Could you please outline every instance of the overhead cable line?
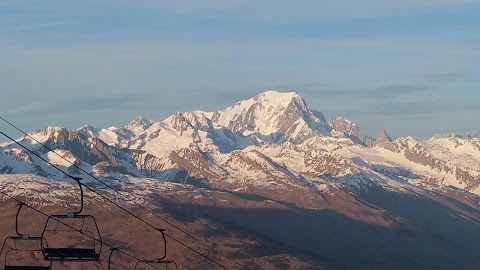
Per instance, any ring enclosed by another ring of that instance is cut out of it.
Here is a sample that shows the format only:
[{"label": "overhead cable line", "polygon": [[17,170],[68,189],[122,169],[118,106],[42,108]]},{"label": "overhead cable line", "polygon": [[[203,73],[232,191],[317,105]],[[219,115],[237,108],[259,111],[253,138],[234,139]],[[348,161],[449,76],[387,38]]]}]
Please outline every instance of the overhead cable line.
[{"label": "overhead cable line", "polygon": [[[67,159],[63,156],[52,149],[45,144],[39,141],[29,134],[1,116],[0,115],[0,119],[2,120],[18,131],[41,145],[46,149],[59,157],[73,166],[102,184],[106,187],[110,189],[127,201],[133,202],[133,200],[127,197],[113,187],[92,174],[84,169],[78,165]],[[155,217],[163,221],[174,228],[180,231],[197,242],[204,246],[213,251],[217,254],[226,259],[247,270],[251,270],[251,269],[240,263],[221,253],[215,249],[208,245],[204,243],[196,237],[177,226],[171,222],[154,213],[153,214]],[[146,207],[140,204],[139,207],[146,211],[150,211]],[[86,137],[85,135],[79,132],[78,134]],[[55,167],[55,166],[44,160],[46,162]],[[177,239],[171,239],[175,241]],[[61,172],[65,174],[62,170]]]},{"label": "overhead cable line", "polygon": [[[157,231],[160,231],[160,229],[136,215],[127,209],[120,205],[115,202],[109,198],[90,187],[80,182],[81,185],[110,203],[122,210],[149,227]],[[28,148],[22,144],[18,142],[8,135],[1,131],[0,130],[0,134],[1,134],[9,139],[30,153],[34,155],[51,166],[58,171],[62,173],[69,178],[75,180],[75,177],[74,177],[61,169],[44,158],[37,153]],[[195,253],[200,256],[206,259],[220,267],[228,270],[228,268],[213,259],[191,247],[177,239],[165,233],[167,237],[176,242]]]},{"label": "overhead cable line", "polygon": [[[72,226],[58,219],[57,218],[58,223],[59,223],[75,231],[79,232],[79,233],[92,239],[98,241],[104,245],[109,247],[112,249],[114,249],[120,253],[125,255],[135,260],[140,261],[143,259],[137,257],[111,245],[107,243],[102,240],[95,239],[95,237]],[[7,197],[15,201],[20,204],[22,204],[36,212],[48,217],[51,216],[44,212],[32,206],[27,203],[16,198],[0,190],[0,193],[6,197]],[[154,265],[148,264],[151,266],[157,269],[161,270],[161,268],[159,268]]]}]

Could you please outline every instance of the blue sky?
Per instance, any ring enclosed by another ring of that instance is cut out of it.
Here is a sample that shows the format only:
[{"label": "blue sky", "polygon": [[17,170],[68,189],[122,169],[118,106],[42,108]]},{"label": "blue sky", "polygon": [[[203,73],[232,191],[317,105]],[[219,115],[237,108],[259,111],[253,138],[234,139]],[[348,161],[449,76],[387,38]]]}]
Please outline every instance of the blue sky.
[{"label": "blue sky", "polygon": [[[233,1],[207,0],[199,1],[121,0],[43,1],[0,0],[0,114],[26,130],[34,130],[49,125],[62,125],[72,129],[87,124],[102,127],[126,124],[138,115],[160,121],[174,112],[199,109],[211,111],[220,109],[268,89],[299,92],[311,107],[324,113],[327,118],[339,114],[356,122],[366,134],[376,136],[382,127],[393,137],[408,135],[425,138],[435,133],[475,133],[479,131],[480,99],[480,0],[320,0],[312,1],[252,0]],[[2,124],[2,130],[9,130]]]}]

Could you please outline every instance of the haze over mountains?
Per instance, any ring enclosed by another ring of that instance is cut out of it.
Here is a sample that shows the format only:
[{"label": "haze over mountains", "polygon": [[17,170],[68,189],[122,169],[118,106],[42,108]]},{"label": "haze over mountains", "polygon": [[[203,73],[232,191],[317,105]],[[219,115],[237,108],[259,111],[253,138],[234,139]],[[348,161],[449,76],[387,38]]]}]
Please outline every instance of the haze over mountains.
[{"label": "haze over mountains", "polygon": [[[327,121],[322,113],[309,107],[302,97],[292,92],[267,91],[216,112],[193,111],[176,113],[159,122],[138,117],[125,126],[104,128],[85,126],[72,130],[61,127],[46,127],[17,140],[50,162],[74,175],[83,175],[73,164],[101,178],[109,179],[121,189],[148,200],[155,195],[166,197],[174,204],[187,206],[217,222],[232,224],[281,243],[291,249],[296,259],[281,258],[282,267],[256,266],[260,269],[320,269],[419,269],[450,269],[457,260],[461,266],[479,265],[474,260],[474,250],[480,246],[479,208],[480,182],[480,140],[479,136],[433,135],[429,140],[419,140],[412,137],[390,138],[386,130],[380,130],[376,139],[364,134],[356,124],[342,117],[335,117]],[[20,196],[30,193],[29,198],[42,205],[55,202],[58,196],[72,196],[57,190],[55,194],[45,193],[45,186],[54,182],[31,181],[26,175],[33,174],[44,178],[65,179],[63,175],[13,142],[0,143],[0,173],[9,175],[0,177],[0,188]],[[460,251],[458,247],[469,247],[467,252]],[[449,254],[436,260],[437,254]],[[47,149],[54,149],[62,158]],[[267,218],[277,221],[272,225]]]}]

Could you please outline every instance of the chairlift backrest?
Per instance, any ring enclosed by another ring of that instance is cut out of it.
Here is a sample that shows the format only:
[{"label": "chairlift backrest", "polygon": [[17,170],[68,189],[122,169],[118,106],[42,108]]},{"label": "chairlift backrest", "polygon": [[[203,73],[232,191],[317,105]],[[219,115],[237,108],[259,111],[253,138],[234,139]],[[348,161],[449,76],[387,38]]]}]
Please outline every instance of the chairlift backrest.
[{"label": "chairlift backrest", "polygon": [[[46,238],[50,238],[57,241],[49,241],[56,246],[46,247],[42,247],[44,259],[48,261],[98,261],[102,250],[102,242],[100,232],[95,217],[91,215],[84,215],[80,213],[83,211],[84,197],[82,183],[80,182],[81,178],[70,176],[73,180],[77,181],[80,189],[80,209],[74,212],[58,215],[50,215],[47,219],[45,226],[42,232],[42,237]],[[75,228],[75,222],[80,222],[81,228]],[[56,243],[63,238],[65,244],[58,244]],[[84,241],[78,241],[77,238],[83,238]],[[88,229],[87,222],[93,229]],[[54,223],[54,229],[49,228]],[[67,241],[72,241],[67,243]]]},{"label": "chairlift backrest", "polygon": [[[19,228],[19,215],[24,203],[20,203],[15,218],[15,228],[17,235],[15,236],[10,236],[5,239],[0,250],[1,255],[5,250],[4,265],[3,270],[50,270],[52,266],[52,262],[47,262],[41,263],[42,246],[49,246],[43,237],[33,237],[27,234],[20,233]],[[22,257],[18,258],[18,253],[19,254],[24,254],[28,259]],[[35,254],[39,256],[38,260],[32,259],[36,257]],[[16,257],[10,256],[12,254],[17,255]],[[6,250],[7,246],[11,249]],[[26,247],[22,245],[26,243]]]}]

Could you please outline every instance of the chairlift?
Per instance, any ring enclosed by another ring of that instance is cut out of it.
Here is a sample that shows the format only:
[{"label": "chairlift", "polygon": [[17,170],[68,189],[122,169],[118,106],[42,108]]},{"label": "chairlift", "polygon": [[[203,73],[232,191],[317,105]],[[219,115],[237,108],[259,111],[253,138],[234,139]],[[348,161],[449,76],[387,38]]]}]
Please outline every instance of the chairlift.
[{"label": "chairlift", "polygon": [[146,259],[138,260],[135,266],[134,270],[136,270],[140,269],[139,265],[143,264],[143,269],[145,269],[148,264],[164,265],[166,270],[167,270],[169,265],[173,265],[174,266],[176,270],[178,270],[178,267],[175,261],[169,260],[165,260],[165,259],[167,255],[167,247],[165,231],[164,229],[157,229],[162,235],[164,246],[164,253],[161,258]]},{"label": "chairlift", "polygon": [[[46,261],[63,261],[75,262],[98,261],[102,250],[102,241],[95,217],[91,215],[85,215],[81,214],[84,206],[84,195],[82,185],[80,181],[83,178],[69,176],[78,183],[80,190],[80,208],[78,211],[66,214],[54,215],[48,216],[44,229],[42,233],[42,237],[50,240],[52,247],[42,246],[43,256]],[[65,244],[57,244],[61,240],[65,240]],[[81,226],[70,225],[73,223]]]},{"label": "chairlift", "polygon": [[3,252],[8,245],[8,242],[12,246],[9,250],[5,252],[4,266],[3,270],[51,270],[52,262],[46,262],[42,264],[39,262],[32,262],[31,259],[28,261],[22,258],[19,258],[13,255],[19,253],[24,254],[29,256],[27,257],[36,257],[35,254],[38,254],[41,258],[42,250],[42,246],[48,246],[45,239],[42,237],[34,237],[27,234],[23,234],[19,232],[18,228],[18,224],[19,214],[24,203],[20,203],[17,212],[15,220],[15,228],[17,235],[7,237],[4,241],[1,249],[0,254],[3,254]]}]

